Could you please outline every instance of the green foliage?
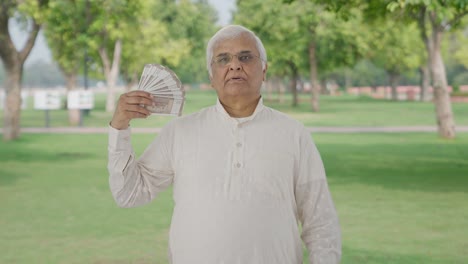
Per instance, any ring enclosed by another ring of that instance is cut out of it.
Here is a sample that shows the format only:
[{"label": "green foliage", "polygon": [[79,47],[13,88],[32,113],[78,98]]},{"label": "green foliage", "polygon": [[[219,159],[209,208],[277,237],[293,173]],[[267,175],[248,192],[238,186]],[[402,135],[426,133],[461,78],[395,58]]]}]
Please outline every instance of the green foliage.
[{"label": "green foliage", "polygon": [[159,18],[167,25],[170,38],[181,43],[180,48],[174,49],[175,52],[181,53],[184,48],[187,53],[181,54],[179,63],[171,63],[168,61],[169,66],[172,66],[184,83],[199,83],[208,81],[208,76],[206,68],[206,45],[209,39],[215,32],[218,29],[216,25],[217,17],[216,12],[212,6],[206,1],[201,0],[197,1],[181,0],[183,1],[163,1],[159,4],[164,4],[164,7],[157,7],[153,9],[153,16]]},{"label": "green foliage", "polygon": [[465,69],[464,71],[455,76],[452,82],[453,85],[456,86],[464,85],[468,85],[468,71]]},{"label": "green foliage", "polygon": [[[445,6],[439,1],[372,0],[362,1],[298,0],[294,1],[276,0],[237,1],[237,11],[234,15],[235,22],[253,29],[263,41],[267,49],[269,62],[269,76],[289,76],[293,68],[297,68],[304,79],[309,75],[308,45],[313,41],[316,46],[319,78],[342,78],[338,72],[345,68],[354,68],[361,58],[371,59],[379,71],[381,67],[412,74],[406,78],[414,79],[413,69],[417,61],[424,62],[424,50],[416,39],[419,35],[414,28],[414,24],[409,22],[423,4],[427,4],[427,9],[440,11],[446,22],[457,22],[457,28],[466,24],[460,10],[466,10],[466,1],[446,1]],[[104,45],[111,55],[113,51],[115,40],[121,37],[123,46],[121,65],[121,76],[127,81],[138,78],[144,64],[153,62],[164,64],[174,69],[184,83],[199,83],[208,81],[205,66],[205,44],[216,30],[216,13],[206,0],[190,1],[161,0],[149,1],[105,0],[89,1],[89,9],[85,8],[87,0],[48,0],[49,12],[37,13],[38,7],[33,0],[21,1],[22,12],[36,12],[38,17],[46,21],[45,33],[55,61],[64,69],[77,69],[79,73],[83,67],[85,46],[90,56],[89,67],[92,77],[102,79],[102,63],[96,49]],[[463,64],[467,69],[466,56],[466,36],[458,36],[449,42],[457,46],[443,53],[447,62],[447,75],[450,82],[464,80],[457,64]],[[367,72],[360,72],[368,77],[356,76],[355,80],[369,80],[365,85],[382,84],[382,80],[372,80],[373,68]],[[26,26],[27,16],[19,14],[18,18]],[[371,18],[379,21],[370,23]],[[390,13],[388,8],[393,8],[394,12]],[[392,44],[384,46],[384,41]],[[453,28],[451,23],[446,29]]]},{"label": "green foliage", "polygon": [[137,20],[137,24],[129,31],[124,42],[121,73],[128,79],[138,77],[145,63],[156,63],[168,66],[176,72],[183,83],[206,82],[207,78],[205,66],[205,47],[208,37],[214,34],[216,17],[214,9],[205,1],[143,1]]},{"label": "green foliage", "polygon": [[309,62],[308,49],[310,43],[315,43],[317,55],[318,69],[322,75],[337,68],[354,65],[356,59],[363,55],[367,49],[366,32],[354,30],[360,23],[360,12],[356,9],[351,9],[349,19],[345,20],[313,1],[293,1],[290,5],[278,0],[269,0],[267,1],[239,1],[235,21],[247,26],[257,33],[263,41],[269,55],[270,68],[271,74],[281,76],[285,74],[289,65],[293,62],[304,75],[308,75]]},{"label": "green foliage", "polygon": [[461,25],[460,22],[463,17],[468,14],[468,0],[437,1],[425,0],[393,0],[388,3],[387,7],[389,11],[394,12],[400,9],[404,11],[408,14],[413,14],[422,8],[426,9],[431,15],[431,19],[434,24],[442,27],[445,29],[452,29],[456,28]]},{"label": "green foliage", "polygon": [[[361,12],[357,9],[348,10],[348,19],[344,19],[333,13],[329,14],[328,21],[321,17],[321,23],[317,31],[317,35],[316,39],[318,44],[319,72],[326,73],[336,68],[353,66],[357,61],[369,52],[369,38],[371,37],[367,29],[363,24]],[[321,16],[322,13],[318,11],[316,15]]]},{"label": "green foliage", "polygon": [[[26,0],[22,1],[14,0],[8,0],[6,1],[2,1],[0,5],[0,40],[2,44],[1,46],[6,50],[10,48],[10,47],[7,48],[4,46],[11,37],[8,27],[8,23],[10,19],[15,19],[20,26],[23,31],[35,32],[35,30],[31,30],[31,25],[41,25],[47,16],[48,8],[48,0]],[[0,55],[2,55],[2,63],[7,63],[3,60],[7,57],[1,50]],[[16,50],[23,50],[23,47],[17,47]],[[10,65],[13,62],[9,62]]]},{"label": "green foliage", "polygon": [[137,0],[133,1],[119,0],[120,1],[106,0],[98,0],[94,1],[84,0],[50,0],[50,10],[47,20],[47,25],[45,33],[50,48],[51,48],[53,56],[65,73],[76,73],[81,70],[84,62],[85,51],[88,53],[91,73],[92,76],[102,77],[103,69],[100,57],[98,53],[98,48],[106,48],[112,55],[115,43],[118,39],[123,40],[137,26],[136,19],[141,9],[141,1]]},{"label": "green foliage", "polygon": [[363,60],[359,62],[352,68],[350,77],[352,81],[352,85],[357,87],[361,86],[364,87],[369,86],[374,87],[386,85],[388,84],[388,79],[386,78],[386,74],[385,70],[375,65],[372,61],[368,60]]},{"label": "green foliage", "polygon": [[235,23],[244,25],[254,31],[262,41],[268,54],[269,75],[283,76],[291,74],[291,67],[298,67],[302,72],[307,72],[306,67],[308,61],[307,50],[308,38],[301,33],[295,11],[291,6],[283,4],[277,0],[269,0],[265,1],[239,1],[234,19]]},{"label": "green foliage", "polygon": [[369,52],[369,56],[376,65],[384,69],[389,73],[399,75],[404,72],[413,70],[425,63],[425,51],[424,46],[419,36],[417,25],[414,23],[409,24],[388,19],[375,22],[372,26],[372,30],[368,30],[372,36],[370,40],[371,46],[372,47]]},{"label": "green foliage", "polygon": [[10,2],[14,5],[18,5],[16,11],[19,13],[14,13],[21,17],[23,21],[30,19],[34,19],[38,24],[42,24],[46,20],[48,9],[48,4],[49,0],[29,0],[17,1],[14,0],[6,2]]},{"label": "green foliage", "polygon": [[69,74],[77,74],[84,62],[84,57],[88,39],[86,33],[87,29],[86,20],[86,11],[85,0],[76,1],[66,0],[52,0],[49,4],[50,11],[46,21],[45,34],[46,38],[54,59],[59,65],[63,72]]},{"label": "green foliage", "polygon": [[159,18],[153,15],[153,10],[158,8],[157,2],[144,1],[136,19],[137,19],[136,25],[128,30],[123,42],[121,72],[126,79],[134,78],[140,74],[144,64],[151,63],[168,64],[171,66],[178,65],[182,57],[187,55],[189,50],[187,41],[183,40],[175,40],[170,37],[168,26]]},{"label": "green foliage", "polygon": [[468,69],[468,27],[464,27],[466,28],[457,32],[454,32],[451,36],[451,44],[455,46],[451,51],[455,50],[456,51],[452,53],[450,51],[449,54],[452,54],[455,61],[461,64],[467,69]]}]

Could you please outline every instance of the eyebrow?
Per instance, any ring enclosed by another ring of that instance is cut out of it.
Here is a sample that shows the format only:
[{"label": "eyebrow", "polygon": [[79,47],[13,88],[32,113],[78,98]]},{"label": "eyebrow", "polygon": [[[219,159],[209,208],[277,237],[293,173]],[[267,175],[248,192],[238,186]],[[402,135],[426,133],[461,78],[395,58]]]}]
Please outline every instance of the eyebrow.
[{"label": "eyebrow", "polygon": [[[253,52],[249,50],[248,50],[244,50],[237,53],[238,54],[249,54]],[[228,52],[223,52],[225,53],[221,53],[215,56],[218,57],[225,56],[229,54]]]}]

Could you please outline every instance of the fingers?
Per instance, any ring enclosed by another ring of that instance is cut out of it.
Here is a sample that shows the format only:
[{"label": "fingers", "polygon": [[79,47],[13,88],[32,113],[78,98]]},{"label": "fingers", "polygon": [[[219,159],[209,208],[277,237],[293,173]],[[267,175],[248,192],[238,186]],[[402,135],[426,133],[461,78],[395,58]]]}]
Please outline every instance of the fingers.
[{"label": "fingers", "polygon": [[112,126],[118,129],[124,129],[128,127],[129,123],[132,119],[139,118],[144,118],[148,117],[152,113],[145,107],[154,105],[152,97],[150,93],[144,91],[136,90],[121,95],[118,101],[116,109],[113,117],[111,123]]},{"label": "fingers", "polygon": [[123,94],[119,100],[119,101],[123,101],[122,103],[126,104],[130,104],[147,105],[149,106],[153,104],[153,99],[152,95],[147,92],[143,91],[134,91],[127,93]]},{"label": "fingers", "polygon": [[147,106],[151,106],[153,105],[153,101],[154,100],[145,98],[137,97],[131,97],[124,99],[121,103],[129,105],[136,105]]},{"label": "fingers", "polygon": [[146,106],[153,106],[153,101],[151,95],[145,92],[141,93],[143,91],[136,91],[136,93],[132,92],[124,94],[120,97],[118,105],[119,111],[129,113],[126,115],[130,118],[141,117],[141,115],[134,116],[133,112],[134,113],[138,113],[147,116],[152,113],[146,109]]}]

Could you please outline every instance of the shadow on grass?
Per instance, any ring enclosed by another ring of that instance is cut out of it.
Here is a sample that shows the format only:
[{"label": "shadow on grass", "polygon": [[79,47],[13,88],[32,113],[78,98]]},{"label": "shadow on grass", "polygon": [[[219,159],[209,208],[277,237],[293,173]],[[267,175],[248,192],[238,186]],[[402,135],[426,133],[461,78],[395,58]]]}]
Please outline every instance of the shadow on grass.
[{"label": "shadow on grass", "polygon": [[38,146],[30,137],[24,137],[12,142],[2,142],[0,149],[0,186],[12,184],[18,179],[26,177],[31,174],[30,165],[42,163],[51,163],[76,162],[97,157],[97,154],[90,152],[84,152],[79,149],[67,149],[59,144],[50,143],[49,145]]},{"label": "shadow on grass", "polygon": [[13,184],[20,178],[24,177],[25,175],[22,174],[14,171],[15,170],[8,170],[0,169],[0,186],[4,186]]},{"label": "shadow on grass", "polygon": [[20,150],[12,150],[8,151],[0,150],[0,159],[4,162],[14,161],[15,162],[34,162],[49,161],[54,162],[71,161],[75,161],[79,159],[87,159],[91,158],[95,156],[93,153],[89,153],[76,151],[66,151],[58,152],[38,151],[37,149],[29,151],[22,149]]},{"label": "shadow on grass", "polygon": [[408,144],[396,142],[390,143],[356,144],[350,143],[340,144],[327,143],[319,145],[327,172],[328,178],[336,184],[347,184],[356,183],[374,185],[378,185],[385,188],[394,189],[439,192],[468,192],[468,144],[418,144],[414,143]]}]

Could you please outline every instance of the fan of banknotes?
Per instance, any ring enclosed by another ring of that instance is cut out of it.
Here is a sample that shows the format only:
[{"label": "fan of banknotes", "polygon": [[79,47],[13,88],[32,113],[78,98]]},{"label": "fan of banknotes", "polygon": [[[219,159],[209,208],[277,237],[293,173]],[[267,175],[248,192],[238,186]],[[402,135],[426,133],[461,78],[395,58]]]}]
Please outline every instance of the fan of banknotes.
[{"label": "fan of banknotes", "polygon": [[137,89],[146,91],[155,96],[153,98],[154,106],[147,106],[148,110],[155,114],[162,115],[168,115],[181,116],[183,107],[185,100],[185,93],[182,84],[176,74],[168,68],[164,66],[156,64],[145,64]]}]

